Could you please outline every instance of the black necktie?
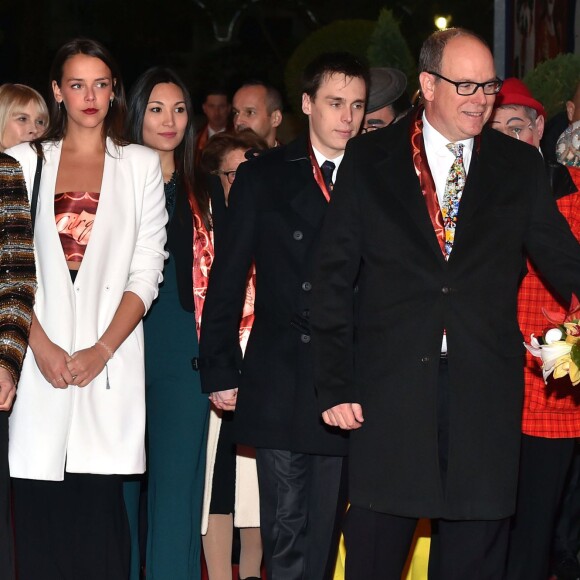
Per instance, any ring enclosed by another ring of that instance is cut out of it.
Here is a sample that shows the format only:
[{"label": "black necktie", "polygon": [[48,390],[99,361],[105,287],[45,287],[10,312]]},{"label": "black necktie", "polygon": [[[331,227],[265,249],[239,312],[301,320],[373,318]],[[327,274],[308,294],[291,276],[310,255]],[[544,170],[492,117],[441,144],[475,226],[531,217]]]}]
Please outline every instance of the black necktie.
[{"label": "black necktie", "polygon": [[328,192],[332,192],[333,186],[333,173],[336,167],[334,163],[327,160],[321,165],[321,169],[326,187]]}]

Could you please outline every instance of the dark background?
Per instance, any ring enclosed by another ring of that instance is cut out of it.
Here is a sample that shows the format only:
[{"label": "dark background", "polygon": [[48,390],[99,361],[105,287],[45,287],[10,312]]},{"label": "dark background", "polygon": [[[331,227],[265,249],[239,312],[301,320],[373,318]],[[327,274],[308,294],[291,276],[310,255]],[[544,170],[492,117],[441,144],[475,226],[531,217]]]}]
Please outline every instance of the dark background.
[{"label": "dark background", "polygon": [[127,89],[141,72],[156,64],[170,65],[180,73],[192,91],[198,113],[204,87],[222,85],[231,90],[248,78],[264,78],[284,91],[283,77],[286,61],[300,42],[311,32],[335,20],[358,18],[376,20],[382,7],[392,9],[415,57],[424,38],[434,30],[434,14],[452,15],[452,25],[469,27],[493,43],[493,0],[446,0],[442,1],[414,0],[385,2],[374,0],[250,0],[0,0],[0,82],[20,82],[36,88],[48,97],[48,73],[54,52],[65,41],[78,35],[97,38],[107,46],[119,62]]}]

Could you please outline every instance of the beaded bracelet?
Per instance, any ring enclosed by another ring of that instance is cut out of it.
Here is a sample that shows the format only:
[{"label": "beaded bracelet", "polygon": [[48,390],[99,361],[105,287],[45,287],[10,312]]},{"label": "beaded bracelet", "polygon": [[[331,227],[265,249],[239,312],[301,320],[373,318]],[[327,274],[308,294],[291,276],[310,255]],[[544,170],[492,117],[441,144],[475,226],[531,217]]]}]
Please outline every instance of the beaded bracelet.
[{"label": "beaded bracelet", "polygon": [[100,345],[106,352],[109,356],[109,360],[113,358],[114,356],[114,351],[105,343],[99,339],[99,340],[96,341],[96,344]]}]

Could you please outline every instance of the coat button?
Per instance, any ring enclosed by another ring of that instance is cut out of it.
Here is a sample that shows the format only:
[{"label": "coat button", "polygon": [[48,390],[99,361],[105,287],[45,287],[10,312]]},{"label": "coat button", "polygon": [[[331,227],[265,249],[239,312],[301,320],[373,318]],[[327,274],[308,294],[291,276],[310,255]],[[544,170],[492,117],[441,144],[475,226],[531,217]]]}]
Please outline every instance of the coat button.
[{"label": "coat button", "polygon": [[421,362],[425,364],[429,363],[430,361],[430,357],[428,356],[424,356],[421,358]]},{"label": "coat button", "polygon": [[446,286],[443,286],[441,290],[443,294],[448,294],[450,292],[450,288]]},{"label": "coat button", "polygon": [[312,286],[310,282],[307,281],[302,283],[301,287],[305,292],[309,292],[312,288]]},{"label": "coat button", "polygon": [[294,240],[299,241],[301,241],[303,238],[303,233],[300,231],[298,230],[293,232],[293,236]]},{"label": "coat button", "polygon": [[302,334],[301,337],[301,341],[306,344],[310,342],[311,338],[310,336],[306,334]]},{"label": "coat button", "polygon": [[306,319],[309,319],[310,315],[310,310],[308,309],[306,309],[302,311],[302,317]]}]

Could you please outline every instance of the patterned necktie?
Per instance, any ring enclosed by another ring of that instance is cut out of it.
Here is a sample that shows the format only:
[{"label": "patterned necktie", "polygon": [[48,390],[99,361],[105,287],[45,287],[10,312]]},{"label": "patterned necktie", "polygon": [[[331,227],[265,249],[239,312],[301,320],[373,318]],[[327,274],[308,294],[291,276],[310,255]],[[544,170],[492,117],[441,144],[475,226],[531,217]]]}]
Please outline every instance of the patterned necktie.
[{"label": "patterned necktie", "polygon": [[326,160],[321,166],[321,171],[323,175],[324,181],[328,192],[331,193],[333,188],[333,173],[336,167],[334,163],[330,161]]},{"label": "patterned necktie", "polygon": [[441,209],[445,231],[445,257],[448,259],[453,247],[454,240],[460,201],[465,184],[466,178],[466,174],[463,162],[463,144],[450,143],[445,146],[455,155],[455,159],[451,167],[447,178],[442,202]]}]

